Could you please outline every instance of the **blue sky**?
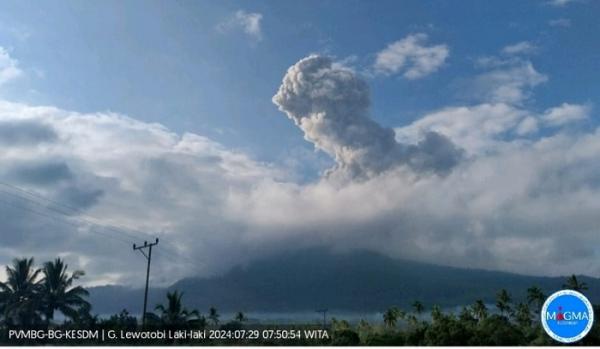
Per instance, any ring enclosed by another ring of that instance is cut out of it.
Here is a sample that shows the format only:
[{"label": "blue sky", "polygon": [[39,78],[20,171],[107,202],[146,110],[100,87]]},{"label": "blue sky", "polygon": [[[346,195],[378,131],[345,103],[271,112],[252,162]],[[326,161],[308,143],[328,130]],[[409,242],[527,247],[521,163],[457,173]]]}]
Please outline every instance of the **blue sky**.
[{"label": "blue sky", "polygon": [[[0,235],[0,265],[27,254],[49,259],[59,255],[88,272],[88,283],[138,283],[137,255],[113,256],[134,242],[159,236],[162,244],[156,255],[162,285],[189,274],[210,275],[268,254],[303,247],[325,246],[337,249],[366,249],[397,257],[440,264],[546,275],[585,273],[599,277],[600,133],[597,111],[600,98],[600,2],[589,0],[491,1],[178,1],[6,1],[0,2],[0,217],[9,233]],[[52,207],[58,202],[80,210],[57,217]],[[26,200],[15,187],[39,194]],[[106,224],[120,226],[125,234],[107,228]],[[90,225],[90,216],[102,224]]]},{"label": "blue sky", "polygon": [[[13,100],[53,105],[66,109],[88,112],[109,110],[126,114],[145,121],[159,122],[178,132],[189,131],[206,135],[228,146],[244,149],[260,160],[279,161],[293,148],[311,149],[311,145],[303,141],[301,133],[282,117],[270,100],[281,81],[281,76],[291,64],[310,53],[325,53],[340,59],[352,58],[360,71],[372,65],[377,53],[393,42],[414,33],[427,33],[430,42],[446,44],[451,53],[437,72],[418,80],[407,80],[397,76],[369,77],[372,93],[372,116],[382,124],[391,127],[402,126],[431,110],[463,103],[470,97],[460,94],[461,82],[478,73],[474,63],[479,57],[496,55],[502,47],[526,40],[538,47],[531,59],[538,71],[549,76],[550,82],[539,86],[529,103],[538,111],[550,107],[557,98],[574,103],[595,102],[600,96],[600,46],[598,40],[600,4],[593,1],[575,1],[562,6],[554,6],[544,1],[431,1],[309,1],[305,2],[237,1],[107,1],[97,2],[55,1],[49,2],[10,1],[0,4],[0,42],[28,73],[3,91],[2,95]],[[258,41],[238,27],[222,32],[217,27],[239,10],[261,14],[260,29],[263,39]],[[556,20],[568,20],[569,27],[549,24]]]}]

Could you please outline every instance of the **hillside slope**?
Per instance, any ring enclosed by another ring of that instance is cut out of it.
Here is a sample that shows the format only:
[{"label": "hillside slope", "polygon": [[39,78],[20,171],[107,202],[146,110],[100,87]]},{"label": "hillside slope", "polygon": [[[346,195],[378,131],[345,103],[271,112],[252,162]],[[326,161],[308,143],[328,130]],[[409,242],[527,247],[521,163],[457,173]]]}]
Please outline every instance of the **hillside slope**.
[{"label": "hillside slope", "polygon": [[[524,299],[526,289],[534,284],[541,287],[547,294],[562,287],[565,277],[539,277],[492,271],[448,267],[394,259],[370,252],[360,251],[345,253],[335,253],[322,249],[312,249],[272,257],[253,262],[247,266],[235,268],[221,276],[210,278],[188,278],[179,281],[167,289],[151,289],[149,304],[153,305],[161,301],[167,290],[177,289],[185,293],[185,303],[189,307],[205,310],[212,305],[223,311],[278,311],[282,312],[312,310],[323,307],[330,309],[350,311],[381,311],[393,305],[408,307],[416,299],[427,305],[453,306],[471,303],[478,298],[493,304],[497,291],[505,287],[517,300]],[[91,299],[96,313],[114,313],[123,308],[139,310],[143,292],[116,286],[108,286],[91,289]],[[581,280],[587,283],[589,289],[586,293],[592,302],[600,303],[600,279],[581,276]]]}]

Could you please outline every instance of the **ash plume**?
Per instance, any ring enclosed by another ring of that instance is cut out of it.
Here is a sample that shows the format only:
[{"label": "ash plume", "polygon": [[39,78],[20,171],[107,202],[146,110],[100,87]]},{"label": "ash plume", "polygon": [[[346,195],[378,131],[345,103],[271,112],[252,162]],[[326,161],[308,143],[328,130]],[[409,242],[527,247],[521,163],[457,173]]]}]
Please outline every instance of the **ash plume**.
[{"label": "ash plume", "polygon": [[334,158],[337,165],[328,173],[350,179],[363,179],[372,177],[392,168],[405,165],[417,172],[447,173],[460,161],[463,152],[446,137],[436,132],[427,132],[417,144],[405,144],[396,142],[394,131],[390,128],[383,127],[371,119],[369,114],[370,102],[368,86],[365,81],[352,70],[336,64],[328,57],[312,55],[301,60],[289,68],[277,93],[273,98],[273,102],[304,132],[305,139]]}]

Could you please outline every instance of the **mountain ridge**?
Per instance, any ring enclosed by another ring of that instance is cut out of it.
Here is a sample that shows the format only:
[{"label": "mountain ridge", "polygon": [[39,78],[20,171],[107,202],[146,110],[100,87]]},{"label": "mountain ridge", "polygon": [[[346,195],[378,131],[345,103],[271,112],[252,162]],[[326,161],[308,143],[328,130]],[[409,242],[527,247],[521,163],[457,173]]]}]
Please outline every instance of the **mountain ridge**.
[{"label": "mountain ridge", "polygon": [[[269,311],[276,312],[313,311],[318,308],[325,308],[346,311],[382,311],[392,306],[408,308],[413,301],[418,300],[430,307],[434,304],[445,307],[469,304],[480,298],[488,303],[494,303],[496,293],[503,288],[507,289],[517,301],[525,300],[527,288],[534,285],[539,287],[547,294],[562,288],[566,277],[534,276],[472,268],[451,267],[392,258],[368,251],[336,252],[327,249],[317,248],[277,255],[255,261],[244,266],[238,266],[219,276],[205,278],[193,277],[184,278],[165,288],[152,288],[149,293],[149,310],[153,309],[155,304],[162,303],[165,293],[176,289],[185,293],[184,302],[187,307],[203,310],[213,306],[222,311]],[[133,314],[138,307],[144,291],[120,286],[101,286],[90,288],[90,299],[96,313],[115,313],[126,307]],[[584,276],[577,276],[590,287],[586,294],[592,303],[600,303],[600,279]]]}]

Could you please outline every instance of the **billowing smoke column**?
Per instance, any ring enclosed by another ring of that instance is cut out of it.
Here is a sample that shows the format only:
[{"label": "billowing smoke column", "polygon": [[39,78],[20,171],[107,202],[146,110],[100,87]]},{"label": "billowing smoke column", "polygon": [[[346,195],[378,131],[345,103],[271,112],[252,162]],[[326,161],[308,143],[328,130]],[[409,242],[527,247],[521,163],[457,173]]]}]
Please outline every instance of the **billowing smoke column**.
[{"label": "billowing smoke column", "polygon": [[407,165],[419,172],[431,171],[440,174],[447,172],[456,165],[462,155],[462,151],[456,148],[452,142],[444,136],[434,132],[426,133],[418,144],[414,145],[397,143],[393,129],[382,127],[369,117],[369,90],[367,84],[351,70],[334,64],[330,58],[316,55],[312,55],[301,60],[289,68],[277,93],[273,98],[273,102],[305,132],[305,139],[335,158],[337,165],[330,172],[354,179],[366,179],[396,166]]}]

